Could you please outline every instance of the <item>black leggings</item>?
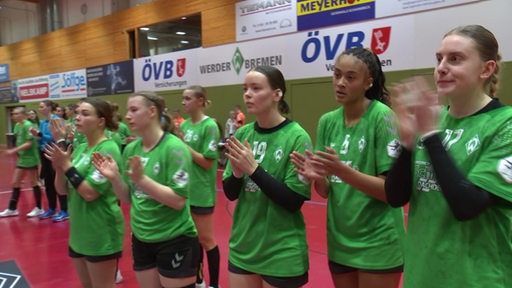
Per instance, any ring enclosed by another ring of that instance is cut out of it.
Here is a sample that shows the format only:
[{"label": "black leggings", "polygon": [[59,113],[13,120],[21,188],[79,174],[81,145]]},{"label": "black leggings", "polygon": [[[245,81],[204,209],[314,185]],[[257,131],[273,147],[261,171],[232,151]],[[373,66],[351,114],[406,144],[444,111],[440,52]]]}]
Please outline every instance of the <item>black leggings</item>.
[{"label": "black leggings", "polygon": [[55,210],[56,208],[56,201],[58,196],[61,211],[67,211],[67,195],[57,195],[57,194],[54,183],[55,179],[55,170],[53,169],[52,162],[45,157],[43,152],[41,150],[41,171],[40,176],[44,181],[45,190],[48,203],[48,208]]}]

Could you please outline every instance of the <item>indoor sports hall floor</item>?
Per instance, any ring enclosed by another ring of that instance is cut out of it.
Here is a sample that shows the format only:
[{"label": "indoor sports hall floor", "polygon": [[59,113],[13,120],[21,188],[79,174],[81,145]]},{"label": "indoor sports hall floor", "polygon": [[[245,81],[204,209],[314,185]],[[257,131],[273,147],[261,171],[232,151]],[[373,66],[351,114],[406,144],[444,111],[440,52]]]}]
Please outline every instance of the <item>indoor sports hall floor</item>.
[{"label": "indoor sports hall floor", "polygon": [[[21,215],[16,217],[0,218],[0,287],[3,287],[6,277],[10,277],[16,274],[11,271],[2,271],[2,263],[10,265],[14,262],[30,287],[35,288],[68,288],[81,287],[72,263],[67,254],[67,244],[69,221],[54,223],[50,220],[42,220],[31,218],[25,216],[34,206],[32,190],[24,184],[18,207]],[[310,261],[309,282],[305,287],[316,288],[332,287],[326,257],[326,237],[325,233],[326,213],[325,200],[313,195],[312,200],[304,204],[303,208],[307,229]],[[228,288],[227,260],[228,244],[232,220],[231,216],[236,203],[227,201],[222,191],[222,185],[218,185],[217,205],[215,212],[216,238],[221,252],[220,286],[224,288]],[[115,286],[121,288],[138,287],[131,265],[131,251],[129,221],[129,207],[123,204],[123,209],[126,221],[126,230],[124,254],[120,261],[120,268],[125,281]],[[10,182],[12,173],[15,167],[15,159],[0,153],[0,207],[2,211],[7,207],[11,192]],[[46,208],[46,200],[43,193],[43,207]],[[206,278],[208,278],[207,268],[205,268]],[[14,288],[27,286],[10,286]]]}]

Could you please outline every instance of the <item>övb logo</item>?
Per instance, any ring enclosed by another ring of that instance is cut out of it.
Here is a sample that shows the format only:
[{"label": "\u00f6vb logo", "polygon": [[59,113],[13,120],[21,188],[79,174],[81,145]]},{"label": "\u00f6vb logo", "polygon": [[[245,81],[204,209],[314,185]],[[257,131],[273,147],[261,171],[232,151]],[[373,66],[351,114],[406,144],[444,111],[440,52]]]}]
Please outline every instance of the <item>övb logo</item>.
[{"label": "\u00f6vb logo", "polygon": [[[364,31],[358,30],[341,33],[334,35],[321,35],[321,31],[313,31],[307,32],[307,38],[304,42],[301,48],[301,58],[306,63],[311,63],[317,61],[323,52],[326,60],[328,61],[333,60],[340,51],[347,50],[351,48],[359,47],[361,48],[368,47],[367,33]],[[391,26],[385,26],[387,27],[373,28],[371,34],[371,47],[372,51],[379,55],[385,52],[389,46],[391,30]]]},{"label": "\u00f6vb logo", "polygon": [[176,64],[173,60],[160,61],[152,62],[153,59],[148,58],[144,60],[145,63],[142,68],[142,78],[144,81],[155,80],[164,80],[172,78],[174,74],[174,68],[176,71],[176,75],[181,78],[186,72],[186,58],[181,58],[176,60]]}]

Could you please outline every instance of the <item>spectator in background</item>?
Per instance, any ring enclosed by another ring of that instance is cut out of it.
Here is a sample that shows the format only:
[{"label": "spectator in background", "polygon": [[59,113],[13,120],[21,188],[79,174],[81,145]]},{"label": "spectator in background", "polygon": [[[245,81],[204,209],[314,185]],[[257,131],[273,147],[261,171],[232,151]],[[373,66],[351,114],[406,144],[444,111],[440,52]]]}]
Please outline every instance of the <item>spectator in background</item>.
[{"label": "spectator in background", "polygon": [[175,129],[178,131],[180,130],[180,126],[181,124],[184,120],[185,119],[181,116],[180,111],[179,109],[175,109],[173,112],[172,118],[174,125]]},{"label": "spectator in background", "polygon": [[237,129],[243,126],[246,122],[244,113],[241,110],[241,106],[237,104],[236,106],[235,104],[236,122],[236,129]]},{"label": "spectator in background", "polygon": [[234,110],[230,110],[229,113],[229,117],[226,122],[225,127],[225,131],[224,138],[226,139],[232,136],[236,131],[237,130],[236,125],[236,114]]}]

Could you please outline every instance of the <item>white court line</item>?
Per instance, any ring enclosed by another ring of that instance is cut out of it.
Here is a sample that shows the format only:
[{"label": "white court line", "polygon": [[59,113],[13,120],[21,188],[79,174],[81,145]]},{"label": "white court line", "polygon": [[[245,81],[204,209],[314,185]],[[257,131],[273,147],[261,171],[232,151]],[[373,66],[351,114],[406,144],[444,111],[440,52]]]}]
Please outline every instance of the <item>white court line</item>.
[{"label": "white court line", "polygon": [[[8,190],[4,191],[0,191],[0,194],[5,194],[12,193],[12,190]],[[31,188],[25,188],[21,189],[21,191],[29,191],[33,189]],[[1,285],[0,287],[1,288]]]},{"label": "white court line", "polygon": [[[21,275],[15,274],[6,273],[0,272],[0,275],[5,275],[10,276],[16,278],[16,279],[9,288],[11,288],[15,287],[16,283],[21,279]],[[3,282],[1,287],[0,285],[0,288],[3,287]],[[5,279],[7,278],[2,278]]]}]

